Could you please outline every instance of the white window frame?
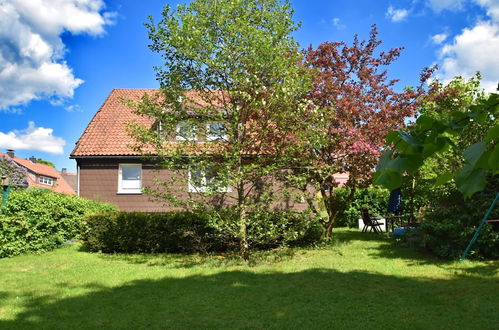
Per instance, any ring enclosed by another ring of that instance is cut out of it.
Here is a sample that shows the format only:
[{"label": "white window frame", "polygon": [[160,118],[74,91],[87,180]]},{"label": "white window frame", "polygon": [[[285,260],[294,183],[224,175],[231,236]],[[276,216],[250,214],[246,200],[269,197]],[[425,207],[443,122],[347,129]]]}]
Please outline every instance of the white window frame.
[{"label": "white window frame", "polygon": [[[125,164],[119,164],[118,179],[118,194],[142,194],[142,187],[143,175],[142,164],[136,163],[131,163],[127,164],[123,163]],[[140,184],[139,182],[140,187],[138,188],[124,188],[122,182],[123,180],[122,175],[122,171],[123,167],[140,167]]]},{"label": "white window frame", "polygon": [[222,136],[210,134],[210,125],[215,124],[220,124],[224,126],[225,128],[225,124],[222,122],[211,122],[206,124],[206,137],[207,141],[215,141],[219,140],[228,141],[228,134],[220,135]]},{"label": "white window frame", "polygon": [[[207,179],[206,172],[202,170],[200,171],[202,176],[201,181],[201,186],[196,186],[192,180],[192,167],[189,167],[188,172],[188,192],[191,193],[204,193],[209,191],[207,184],[208,180]],[[218,193],[228,193],[232,191],[231,185],[227,185],[229,186],[219,188]]]},{"label": "white window frame", "polygon": [[179,135],[180,131],[182,125],[189,125],[189,123],[185,122],[180,122],[176,127],[176,140],[179,141],[196,141],[198,140],[197,131],[197,127],[196,125],[192,125],[192,130],[193,128],[194,136],[191,138],[193,139],[187,139],[183,136]]},{"label": "white window frame", "polygon": [[54,181],[56,181],[52,178],[44,176],[39,176],[38,179],[38,183],[45,185],[52,186],[54,185]]}]

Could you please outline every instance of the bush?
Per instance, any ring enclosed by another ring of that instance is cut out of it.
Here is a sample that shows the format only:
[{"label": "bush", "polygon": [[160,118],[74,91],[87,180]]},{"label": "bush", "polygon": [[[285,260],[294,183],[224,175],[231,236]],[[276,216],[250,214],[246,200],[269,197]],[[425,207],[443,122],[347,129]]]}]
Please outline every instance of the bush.
[{"label": "bush", "polygon": [[[318,221],[311,218],[309,214],[305,212],[287,211],[260,211],[248,215],[248,223],[247,232],[250,248],[257,249],[268,249],[275,248],[279,246],[294,246],[311,244],[320,240],[324,233],[323,228]],[[226,232],[225,236],[237,237],[239,228],[232,226],[237,222],[233,221],[234,214],[233,210],[222,212],[223,224],[233,224],[231,226],[219,227],[221,232]]]},{"label": "bush", "polygon": [[67,240],[74,238],[79,234],[81,223],[85,214],[107,210],[116,210],[111,205],[90,201],[79,197],[55,193],[45,189],[29,189],[11,191],[4,213],[0,219],[0,257],[12,256],[27,252],[42,251],[53,249]]},{"label": "bush", "polygon": [[4,156],[0,156],[0,177],[7,176],[10,180],[10,185],[16,189],[23,189],[28,187],[27,176],[27,170],[24,168],[16,164],[10,157]]},{"label": "bush", "polygon": [[[368,208],[372,216],[385,216],[390,192],[385,189],[377,187],[368,187],[370,188],[360,189],[355,192],[354,198],[344,211],[338,215],[336,222],[336,227],[343,227],[347,226],[355,229],[358,225],[358,220],[361,216],[360,209],[365,206]],[[341,201],[345,200],[348,195],[348,190],[340,187],[335,189],[335,193],[339,196]]]},{"label": "bush", "polygon": [[[238,229],[233,220],[234,210],[223,210],[221,219],[213,214],[182,211],[162,213],[108,212],[90,215],[86,217],[81,237],[85,247],[92,251],[101,251],[106,253],[119,252],[157,253],[162,252],[196,252],[231,251],[239,249],[237,235]],[[307,215],[295,212],[265,212],[249,215],[248,236],[249,244],[252,249],[267,249],[283,245],[298,245],[309,244],[319,240],[323,233],[319,224],[311,220]]]},{"label": "bush", "polygon": [[[418,231],[422,245],[431,252],[442,258],[455,259],[461,255],[470,241],[480,222],[499,190],[499,175],[488,179],[487,189],[465,200],[456,188],[434,200],[424,214],[424,219]],[[485,225],[480,235],[469,253],[470,258],[486,258],[495,259],[499,258],[499,229],[496,223],[490,223]],[[499,219],[499,205],[496,205],[495,209],[489,219]]]},{"label": "bush", "polygon": [[107,253],[118,252],[132,253],[183,252],[204,252],[209,250],[208,245],[215,231],[208,226],[209,217],[205,215],[181,211],[183,212],[155,213],[125,212],[108,212],[93,214],[86,217],[82,229],[81,238],[85,247],[92,251],[99,251]]}]

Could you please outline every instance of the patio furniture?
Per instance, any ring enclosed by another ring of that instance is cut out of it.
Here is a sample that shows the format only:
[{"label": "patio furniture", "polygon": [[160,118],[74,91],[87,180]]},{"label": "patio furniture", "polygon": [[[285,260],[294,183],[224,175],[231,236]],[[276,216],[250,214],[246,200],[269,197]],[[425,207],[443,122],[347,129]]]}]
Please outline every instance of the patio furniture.
[{"label": "patio furniture", "polygon": [[380,228],[383,224],[378,221],[380,219],[376,219],[376,218],[371,216],[367,208],[363,207],[362,209],[361,207],[361,212],[362,218],[364,225],[362,232],[374,231],[376,233],[381,233],[382,229]]}]

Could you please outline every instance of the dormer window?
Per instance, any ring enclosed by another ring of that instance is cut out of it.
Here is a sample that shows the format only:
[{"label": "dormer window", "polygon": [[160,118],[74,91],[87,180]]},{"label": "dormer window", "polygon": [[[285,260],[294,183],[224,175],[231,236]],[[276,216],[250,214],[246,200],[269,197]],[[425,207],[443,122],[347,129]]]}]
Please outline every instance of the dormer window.
[{"label": "dormer window", "polygon": [[54,179],[49,177],[41,176],[38,177],[38,182],[41,184],[51,186],[53,186],[54,182]]},{"label": "dormer window", "polygon": [[227,183],[220,175],[220,174],[210,168],[204,169],[195,165],[190,165],[188,174],[189,176],[188,191],[192,193],[198,193],[213,192],[226,193],[232,191],[231,187]]},{"label": "dormer window", "polygon": [[197,132],[197,127],[194,125],[190,123],[180,123],[177,125],[176,134],[176,140],[179,141],[197,141],[197,135],[196,130]]},{"label": "dormer window", "polygon": [[224,140],[228,141],[228,137],[227,130],[225,124],[218,122],[211,122],[213,123],[208,123],[206,129],[207,134],[206,137],[207,141]]}]

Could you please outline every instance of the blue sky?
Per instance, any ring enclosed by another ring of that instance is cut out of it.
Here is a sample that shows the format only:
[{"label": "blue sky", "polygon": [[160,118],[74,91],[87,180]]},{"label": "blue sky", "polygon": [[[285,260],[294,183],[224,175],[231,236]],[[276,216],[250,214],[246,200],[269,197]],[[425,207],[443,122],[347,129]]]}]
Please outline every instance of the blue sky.
[{"label": "blue sky", "polygon": [[[113,88],[157,88],[152,66],[161,64],[160,57],[149,50],[146,30],[143,24],[149,15],[159,18],[164,4],[175,5],[184,1],[134,0],[2,0],[0,4],[0,109],[0,151],[10,148],[16,149],[16,155],[23,158],[34,156],[55,162],[58,169],[65,167],[75,172],[75,162],[69,159],[69,154],[88,123]],[[471,76],[478,70],[482,72],[484,88],[492,92],[499,81],[499,0],[409,0],[391,1],[369,0],[291,0],[295,10],[295,20],[302,22],[302,28],[293,35],[303,47],[315,46],[324,41],[351,41],[355,33],[363,39],[367,37],[372,24],[377,24],[383,49],[401,46],[406,47],[400,59],[389,68],[390,77],[400,79],[399,87],[417,84],[421,68],[439,63],[438,78],[445,81],[456,75]]]}]

